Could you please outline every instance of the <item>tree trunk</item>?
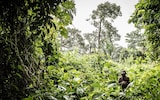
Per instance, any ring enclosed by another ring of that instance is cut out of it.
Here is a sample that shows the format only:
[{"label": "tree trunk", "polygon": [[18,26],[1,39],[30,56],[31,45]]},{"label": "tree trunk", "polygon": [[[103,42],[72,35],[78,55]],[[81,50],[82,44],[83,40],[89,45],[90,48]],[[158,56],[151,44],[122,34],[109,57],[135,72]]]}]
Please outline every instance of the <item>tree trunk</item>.
[{"label": "tree trunk", "polygon": [[100,51],[100,44],[101,34],[101,30],[102,26],[101,28],[102,20],[101,18],[99,25],[100,23],[99,27],[98,38],[98,64],[100,68],[101,73],[102,73],[102,69],[100,65],[100,53],[99,55]]},{"label": "tree trunk", "polygon": [[98,35],[98,53],[100,49],[100,45],[101,33],[101,28],[102,20],[100,20],[99,30]]}]

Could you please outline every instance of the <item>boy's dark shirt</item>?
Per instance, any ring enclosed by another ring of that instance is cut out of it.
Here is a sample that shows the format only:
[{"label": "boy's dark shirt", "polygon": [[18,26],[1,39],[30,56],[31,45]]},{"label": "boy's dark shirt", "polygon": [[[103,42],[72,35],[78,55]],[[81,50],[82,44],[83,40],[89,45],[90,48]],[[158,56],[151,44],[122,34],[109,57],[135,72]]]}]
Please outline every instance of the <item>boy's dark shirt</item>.
[{"label": "boy's dark shirt", "polygon": [[[118,80],[119,83],[122,87],[122,89],[125,89],[128,85],[130,82],[129,81],[129,77],[125,76],[121,76],[123,77],[119,78],[119,82]],[[125,84],[121,82],[123,82],[124,80]]]}]

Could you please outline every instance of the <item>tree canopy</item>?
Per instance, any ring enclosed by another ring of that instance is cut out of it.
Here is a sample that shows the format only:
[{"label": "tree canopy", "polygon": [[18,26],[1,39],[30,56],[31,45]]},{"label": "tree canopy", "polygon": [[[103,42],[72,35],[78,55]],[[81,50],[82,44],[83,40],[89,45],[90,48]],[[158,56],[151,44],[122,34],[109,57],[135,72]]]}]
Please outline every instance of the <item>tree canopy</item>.
[{"label": "tree canopy", "polygon": [[97,9],[92,11],[91,18],[90,17],[91,22],[96,29],[97,29],[94,34],[97,34],[97,36],[95,35],[97,38],[97,43],[96,43],[98,48],[97,49],[101,51],[101,50],[108,54],[110,56],[112,56],[112,52],[114,47],[113,45],[114,41],[118,40],[120,39],[120,35],[117,33],[118,31],[113,25],[112,27],[112,23],[114,19],[115,19],[122,14],[120,10],[120,6],[116,5],[115,3],[105,2],[106,3],[102,3],[97,6]]},{"label": "tree canopy", "polygon": [[147,35],[147,38],[150,44],[149,48],[147,49],[150,49],[150,56],[155,60],[159,58],[160,43],[159,39],[160,41],[160,18],[159,20],[160,16],[160,1],[158,0],[140,0],[135,7],[136,9],[133,14],[132,14],[130,19],[129,22],[133,22],[137,28],[138,27],[141,28],[145,30],[145,34]]},{"label": "tree canopy", "polygon": [[[0,11],[1,9],[0,16],[0,56],[1,54],[0,63],[1,68],[0,72],[2,83],[1,87],[2,91],[1,99],[8,99],[12,100],[21,99],[27,96],[30,91],[27,90],[27,87],[33,82],[38,80],[37,71],[41,69],[40,66],[42,64],[46,66],[58,63],[58,58],[55,56],[58,55],[58,49],[55,43],[56,39],[55,36],[59,33],[64,36],[68,33],[65,28],[66,25],[71,24],[72,19],[72,15],[74,11],[74,3],[69,0],[26,0],[1,0],[0,3]],[[34,85],[38,88],[38,82]],[[34,77],[37,79],[33,80],[33,78]]]}]

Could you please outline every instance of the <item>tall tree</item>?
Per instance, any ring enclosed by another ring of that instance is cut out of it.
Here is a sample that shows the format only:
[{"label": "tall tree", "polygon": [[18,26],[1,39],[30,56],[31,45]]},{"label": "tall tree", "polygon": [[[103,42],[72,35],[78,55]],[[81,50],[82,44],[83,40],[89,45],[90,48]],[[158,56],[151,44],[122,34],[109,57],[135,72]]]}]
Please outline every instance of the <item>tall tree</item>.
[{"label": "tall tree", "polygon": [[87,41],[86,40],[87,44],[86,47],[88,51],[89,49],[89,53],[95,52],[96,46],[96,41],[95,43],[96,39],[97,41],[96,34],[93,33],[95,32],[91,33],[85,33],[84,36]]},{"label": "tall tree", "polygon": [[[37,70],[40,69],[40,65],[43,58],[43,65],[47,67],[47,65],[52,64],[58,63],[57,54],[58,50],[54,42],[56,38],[54,38],[56,33],[61,33],[63,36],[65,32],[65,26],[71,23],[72,19],[72,12],[74,7],[74,3],[69,0],[31,0],[1,0],[0,3],[0,49],[0,76],[1,84],[0,86],[1,90],[0,95],[0,99],[5,100],[20,100],[28,95],[32,91],[27,91],[27,87],[32,83],[36,82],[35,85],[37,89],[39,85],[37,79],[38,78],[37,74]],[[33,79],[31,78],[36,77]]]},{"label": "tall tree", "polygon": [[115,41],[119,41],[120,40],[120,36],[117,32],[119,31],[114,27],[113,27],[111,23],[107,23],[107,21],[104,25],[104,27],[105,27],[103,32],[102,33],[102,37],[101,41],[102,43],[101,48],[103,49],[104,53],[108,54],[112,59],[113,53],[115,49],[116,48],[114,43]]},{"label": "tall tree", "polygon": [[129,33],[127,33],[125,37],[126,37],[126,42],[128,43],[128,47],[134,49],[140,48],[144,48],[145,44],[145,37],[143,33],[140,33],[142,32],[138,29]]},{"label": "tall tree", "polygon": [[[91,17],[91,21],[94,27],[96,27],[97,38],[98,38],[97,40],[98,50],[102,49],[100,48],[106,46],[108,47],[106,48],[108,48],[112,47],[114,40],[113,42],[113,37],[116,36],[120,37],[117,33],[117,32],[116,28],[112,26],[112,24],[113,20],[117,18],[119,16],[121,16],[120,6],[118,6],[114,3],[112,4],[108,2],[104,2],[106,3],[99,4],[97,7],[97,9],[92,11]],[[109,50],[109,54],[111,54],[110,51],[112,50]],[[104,43],[106,44],[103,44]]]},{"label": "tall tree", "polygon": [[135,7],[136,8],[129,21],[131,23],[132,21],[135,25],[137,27],[145,29],[145,33],[147,37],[147,39],[149,42],[150,48],[149,46],[150,51],[151,52],[149,52],[151,56],[153,59],[154,60],[158,60],[156,59],[160,58],[160,40],[159,42],[160,38],[160,18],[159,20],[160,16],[160,1],[158,0],[140,0]]},{"label": "tall tree", "polygon": [[72,50],[76,48],[79,48],[79,50],[83,49],[84,45],[85,45],[84,40],[81,34],[81,31],[75,28],[67,28],[68,34],[67,38],[63,38],[62,36],[61,41],[61,45],[63,50]]}]

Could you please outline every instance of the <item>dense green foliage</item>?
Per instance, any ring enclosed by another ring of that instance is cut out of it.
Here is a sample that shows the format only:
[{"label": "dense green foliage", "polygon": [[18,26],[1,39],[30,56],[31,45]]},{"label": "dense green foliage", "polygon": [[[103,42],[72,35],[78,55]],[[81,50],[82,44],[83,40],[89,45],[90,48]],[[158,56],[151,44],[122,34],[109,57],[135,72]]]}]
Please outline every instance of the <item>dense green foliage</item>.
[{"label": "dense green foliage", "polygon": [[[82,36],[81,31],[75,28],[67,28],[65,27],[72,23],[73,13],[75,13],[74,2],[70,0],[18,0],[12,1],[6,0],[2,0],[0,3],[0,56],[1,54],[0,63],[0,78],[1,82],[0,89],[0,99],[3,100],[160,100],[160,73],[159,52],[159,40],[159,29],[158,23],[159,21],[159,0],[152,0],[155,2],[150,2],[150,0],[142,0],[136,5],[136,9],[132,16],[130,21],[134,22],[139,29],[145,28],[146,37],[137,30],[127,34],[127,41],[130,47],[126,48],[115,46],[114,41],[119,40],[120,37],[117,33],[116,28],[112,26],[112,20],[121,15],[120,6],[106,2],[98,6],[96,10],[93,10],[91,18],[95,27],[99,31],[95,31],[92,33],[88,33]],[[127,75],[130,79],[130,83],[124,92],[118,83],[118,79],[122,70],[126,70]],[[153,53],[149,53],[150,49]],[[154,31],[157,34],[153,34]],[[153,44],[147,44],[148,42]],[[149,55],[153,54],[153,56]],[[152,58],[154,58],[154,62]]]},{"label": "dense green foliage", "polygon": [[[150,64],[143,62],[145,63],[130,63],[133,61],[132,58],[126,59],[125,63],[117,63],[110,60],[106,60],[102,57],[101,61],[100,61],[102,69],[102,74],[97,63],[95,63],[99,60],[97,59],[99,55],[96,54],[84,55],[79,54],[77,51],[72,51],[74,52],[69,52],[63,53],[62,58],[61,56],[60,61],[58,64],[59,67],[51,66],[48,67],[44,77],[45,77],[42,83],[40,90],[36,90],[36,94],[31,95],[31,97],[38,98],[44,98],[42,99],[49,98],[55,100],[74,100],[72,99],[81,100],[94,100],[96,99],[101,100],[105,99],[106,100],[138,100],[136,99],[145,100],[149,100],[155,98],[153,97],[159,98],[159,94],[160,74],[160,65],[156,65],[152,63]],[[126,70],[128,74],[126,75],[130,77],[130,79],[131,83],[125,91],[126,92],[122,92],[120,87],[118,84],[118,79],[120,75],[121,70]],[[138,60],[134,61],[138,62]]]},{"label": "dense green foliage", "polygon": [[[55,65],[58,61],[58,47],[56,41],[56,34],[60,33],[65,36],[67,33],[65,26],[71,23],[72,17],[72,13],[74,6],[73,1],[61,0],[52,1],[50,0],[16,0],[12,1],[8,0],[2,0],[0,3],[0,11],[1,9],[0,16],[0,56],[1,54],[0,63],[0,74],[2,82],[0,86],[1,90],[1,98],[4,99],[13,100],[20,99],[27,96],[32,91],[27,89],[27,88],[31,83],[35,83],[35,87],[40,88],[37,81],[42,78],[38,76],[38,70],[44,70],[49,65]],[[45,71],[41,71],[41,76],[44,76],[43,73]],[[42,69],[41,65],[44,65]]]},{"label": "dense green foliage", "polygon": [[144,49],[145,47],[145,38],[144,34],[141,33],[140,30],[137,29],[137,30],[130,32],[132,33],[127,33],[126,36],[126,41],[128,44],[128,48],[130,48],[135,49],[139,47],[140,48]]},{"label": "dense green foliage", "polygon": [[137,4],[135,8],[136,8],[136,9],[132,15],[129,21],[129,22],[133,22],[135,25],[137,27],[145,30],[145,33],[149,42],[149,44],[148,48],[150,51],[149,50],[150,55],[154,61],[155,60],[156,60],[160,58],[159,54],[160,48],[160,29],[159,31],[160,27],[160,1],[158,0],[140,0],[138,4]]}]

